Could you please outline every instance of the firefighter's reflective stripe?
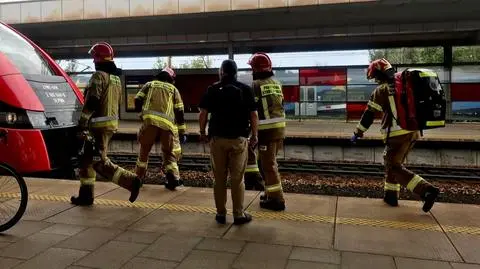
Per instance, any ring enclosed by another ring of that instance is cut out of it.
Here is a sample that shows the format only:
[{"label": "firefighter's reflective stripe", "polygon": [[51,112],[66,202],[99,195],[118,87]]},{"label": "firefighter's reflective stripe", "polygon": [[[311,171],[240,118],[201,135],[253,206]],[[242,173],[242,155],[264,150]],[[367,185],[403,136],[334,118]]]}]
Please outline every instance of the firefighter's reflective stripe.
[{"label": "firefighter's reflective stripe", "polygon": [[100,117],[92,118],[91,121],[93,123],[103,122],[112,121],[118,120],[118,117],[114,116],[102,116],[104,117]]},{"label": "firefighter's reflective stripe", "polygon": [[148,110],[142,113],[142,119],[149,119],[151,120],[158,125],[165,126],[169,128],[170,130],[174,131],[176,128],[174,124],[174,120],[170,117],[167,114],[155,111],[149,110]]},{"label": "firefighter's reflective stripe", "polygon": [[259,125],[258,129],[261,130],[277,128],[285,127],[286,125],[285,118],[281,117],[279,118],[274,118],[270,119],[262,120],[259,121]]},{"label": "firefighter's reflective stripe", "polygon": [[401,185],[399,184],[394,184],[386,182],[385,183],[384,189],[387,190],[394,191],[398,191],[396,192],[400,191],[401,187]]},{"label": "firefighter's reflective stripe", "polygon": [[138,92],[135,98],[144,98],[145,97],[145,93],[140,91],[141,92]]},{"label": "firefighter's reflective stripe", "polygon": [[397,123],[396,118],[397,120],[397,112],[394,97],[393,95],[389,95],[388,100],[389,98],[389,103],[393,118],[392,121],[392,125],[390,128],[390,134],[388,134],[388,127],[385,129],[381,129],[381,134],[382,132],[384,140],[387,136],[388,136],[392,137],[407,134],[415,131],[403,130]]},{"label": "firefighter's reflective stripe", "polygon": [[265,191],[268,192],[278,192],[282,191],[282,187],[281,183],[276,184],[267,186],[265,186]]},{"label": "firefighter's reflective stripe", "polygon": [[166,164],[165,169],[167,171],[178,171],[179,169],[177,163],[172,163],[167,165]]},{"label": "firefighter's reflective stripe", "polygon": [[178,103],[174,105],[174,108],[179,109],[183,109],[184,108],[184,104],[182,103]]},{"label": "firefighter's reflective stripe", "polygon": [[117,168],[113,176],[112,181],[113,183],[118,184],[121,176],[123,173],[123,169],[121,167],[117,167]]},{"label": "firefighter's reflective stripe", "polygon": [[247,165],[245,171],[246,173],[251,172],[249,173],[255,172],[259,172],[259,169],[257,165],[255,164],[253,165]]},{"label": "firefighter's reflective stripe", "polygon": [[383,110],[382,107],[378,104],[370,100],[367,105],[380,112],[384,111]]},{"label": "firefighter's reflective stripe", "polygon": [[362,130],[360,131],[366,132],[368,129],[359,123],[357,126],[357,129]]},{"label": "firefighter's reflective stripe", "polygon": [[96,178],[94,177],[92,178],[80,178],[80,181],[81,185],[94,185]]},{"label": "firefighter's reflective stripe", "polygon": [[176,153],[180,153],[182,149],[181,148],[180,144],[175,144],[174,149],[173,147],[173,152]]},{"label": "firefighter's reflective stripe", "polygon": [[443,120],[441,121],[427,121],[426,124],[427,127],[432,127],[445,126],[445,121]]},{"label": "firefighter's reflective stripe", "polygon": [[[268,101],[267,97],[271,95],[275,95],[280,96],[283,98],[283,94],[281,85],[275,84],[265,84],[260,86],[260,92],[262,103],[263,112],[265,120],[260,120],[259,125],[262,125],[262,122],[271,118],[269,110]],[[283,126],[279,125],[266,126],[267,123],[263,123],[264,125],[263,127],[259,126],[259,130],[265,129],[278,128],[282,127]],[[282,116],[285,117],[285,115]]]},{"label": "firefighter's reflective stripe", "polygon": [[437,74],[434,72],[429,70],[423,69],[415,69],[420,71],[419,76],[422,77],[437,77]]},{"label": "firefighter's reflective stripe", "polygon": [[148,162],[143,162],[138,159],[137,160],[136,165],[137,167],[146,168],[148,164]]},{"label": "firefighter's reflective stripe", "polygon": [[419,175],[415,175],[409,182],[407,185],[407,190],[410,190],[408,191],[413,192],[417,185],[423,182],[425,182],[425,180],[421,177]]},{"label": "firefighter's reflective stripe", "polygon": [[186,130],[186,124],[181,124],[183,125],[179,125],[177,126],[177,130]]}]

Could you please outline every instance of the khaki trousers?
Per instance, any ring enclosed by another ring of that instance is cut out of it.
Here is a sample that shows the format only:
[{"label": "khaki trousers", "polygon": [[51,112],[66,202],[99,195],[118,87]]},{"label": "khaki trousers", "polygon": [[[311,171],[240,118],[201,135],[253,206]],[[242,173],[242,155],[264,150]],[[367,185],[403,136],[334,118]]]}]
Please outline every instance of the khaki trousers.
[{"label": "khaki trousers", "polygon": [[259,153],[261,168],[263,172],[264,176],[265,184],[265,194],[267,199],[276,199],[284,203],[284,198],[282,184],[280,175],[278,171],[278,166],[276,158],[278,151],[282,148],[283,144],[283,139],[278,139],[270,141],[259,144]]},{"label": "khaki trousers", "polygon": [[234,217],[239,217],[243,216],[244,206],[243,208],[245,186],[243,179],[247,163],[248,147],[247,139],[242,137],[234,139],[230,139],[218,137],[213,137],[210,141],[210,152],[212,167],[215,180],[214,187],[214,197],[218,215],[226,215],[227,211],[226,207],[227,197],[227,188],[226,186],[228,174],[230,174],[231,186],[231,192],[233,208],[233,213]]},{"label": "khaki trousers", "polygon": [[90,134],[95,138],[95,152],[91,143],[86,145],[84,154],[80,160],[79,173],[81,185],[94,185],[96,180],[96,175],[97,173],[116,184],[130,191],[132,190],[133,181],[135,180],[136,175],[111,162],[107,155],[108,155],[108,146],[114,133],[113,131],[98,129],[90,129]]},{"label": "khaki trousers", "polygon": [[388,138],[384,152],[385,171],[386,175],[385,180],[385,191],[395,191],[398,193],[400,190],[400,186],[406,187],[409,191],[422,196],[425,192],[426,187],[431,186],[431,184],[418,175],[405,168],[403,164],[407,156],[420,136],[418,132],[414,132],[403,135]]},{"label": "khaki trousers", "polygon": [[140,143],[140,151],[136,167],[136,173],[141,179],[145,176],[148,164],[148,159],[151,149],[155,144],[155,143],[159,138],[161,145],[164,172],[165,174],[170,173],[177,179],[179,178],[179,170],[177,162],[177,156],[173,153],[174,143],[174,135],[171,131],[162,129],[156,126],[150,125],[143,125],[140,130],[138,138],[138,142]]}]

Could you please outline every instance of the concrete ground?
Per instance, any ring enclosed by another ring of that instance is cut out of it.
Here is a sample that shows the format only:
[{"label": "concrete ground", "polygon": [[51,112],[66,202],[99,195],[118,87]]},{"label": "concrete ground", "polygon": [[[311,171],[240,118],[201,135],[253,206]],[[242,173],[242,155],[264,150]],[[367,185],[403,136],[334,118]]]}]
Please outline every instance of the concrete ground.
[{"label": "concrete ground", "polygon": [[[73,207],[69,202],[70,195],[77,193],[79,182],[28,178],[27,182],[30,194],[28,209],[21,222],[0,236],[0,269],[34,269],[139,268],[143,269],[174,268],[272,268],[307,269],[311,268],[400,269],[430,268],[439,269],[480,269],[480,206],[470,205],[437,203],[431,213],[422,213],[420,201],[400,201],[400,208],[389,208],[380,200],[329,196],[286,194],[287,212],[277,213],[268,212],[258,208],[259,192],[246,192],[245,205],[254,218],[252,222],[241,227],[233,226],[231,215],[226,225],[219,225],[214,220],[215,213],[212,189],[182,187],[173,193],[160,186],[146,185],[134,205],[126,201],[128,193],[111,183],[96,182],[96,204],[90,208]],[[228,209],[232,205],[228,196]]]},{"label": "concrete ground", "polygon": [[[286,130],[287,136],[294,137],[300,137],[351,138],[358,122],[333,121],[323,120],[305,120],[301,121],[295,120],[288,120]],[[444,128],[426,130],[422,139],[426,140],[471,141],[480,141],[480,123],[455,123],[449,124]],[[141,121],[120,121],[118,133],[136,133],[140,129]],[[381,138],[380,129],[380,124],[374,123],[365,135],[365,139],[377,139]],[[189,121],[187,124],[187,133],[199,133],[199,124],[195,121]]]}]

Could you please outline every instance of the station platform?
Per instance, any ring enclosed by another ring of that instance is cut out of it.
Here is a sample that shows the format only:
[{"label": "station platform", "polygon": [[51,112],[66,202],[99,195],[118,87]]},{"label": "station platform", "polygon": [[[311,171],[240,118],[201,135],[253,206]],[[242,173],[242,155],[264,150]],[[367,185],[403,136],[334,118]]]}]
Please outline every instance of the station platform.
[{"label": "station platform", "polygon": [[[350,122],[335,120],[310,120],[287,120],[286,136],[293,138],[323,138],[350,139],[358,123],[354,121]],[[439,128],[425,131],[421,140],[430,141],[474,142],[480,142],[480,123],[473,123],[455,123],[447,124],[445,128]],[[137,133],[141,125],[141,121],[120,121],[118,133],[130,134]],[[381,139],[380,128],[379,122],[374,122],[365,135],[364,139],[371,140]],[[187,133],[192,134],[199,134],[199,125],[197,121],[187,121]]]},{"label": "station platform", "polygon": [[[233,226],[231,214],[223,226],[214,221],[215,212],[212,189],[184,187],[172,192],[159,185],[145,185],[137,201],[133,204],[127,201],[128,192],[111,183],[97,182],[95,206],[85,208],[72,206],[69,202],[70,196],[78,191],[79,182],[50,179],[26,178],[30,196],[26,214],[18,224],[0,236],[0,269],[50,268],[86,269],[135,268],[147,269],[154,268],[268,268],[307,269],[312,268],[363,269],[429,269],[480,269],[480,205],[470,205],[437,203],[429,214],[421,211],[421,202],[401,200],[399,208],[389,208],[381,200],[330,196],[286,194],[287,208],[286,212],[269,212],[259,208],[259,193],[250,191],[245,194],[246,211],[253,215],[253,222],[240,226]],[[229,194],[227,208],[231,210],[231,199]]]}]

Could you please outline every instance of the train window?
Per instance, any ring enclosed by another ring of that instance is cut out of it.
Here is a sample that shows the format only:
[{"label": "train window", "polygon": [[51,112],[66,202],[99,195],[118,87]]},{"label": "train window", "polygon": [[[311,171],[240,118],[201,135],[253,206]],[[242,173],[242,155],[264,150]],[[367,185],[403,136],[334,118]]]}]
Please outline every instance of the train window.
[{"label": "train window", "polygon": [[347,69],[347,84],[375,84],[375,83],[372,79],[371,81],[366,78],[366,76],[367,68],[363,67],[353,67]]},{"label": "train window", "polygon": [[360,102],[362,101],[367,102],[369,99],[372,93],[377,85],[348,85],[347,92],[348,100],[346,101],[351,102]]},{"label": "train window", "polygon": [[284,69],[280,70],[273,70],[276,79],[282,83],[282,85],[299,85],[299,73],[298,69],[282,70]]},{"label": "train window", "polygon": [[346,73],[344,68],[327,69],[313,68],[308,69],[300,69],[300,85],[309,85],[307,86],[316,85],[346,85]]},{"label": "train window", "polygon": [[44,75],[53,76],[54,74],[50,67],[35,48],[26,40],[4,25],[0,24],[0,52],[4,54],[19,70],[22,74],[37,75]]}]

